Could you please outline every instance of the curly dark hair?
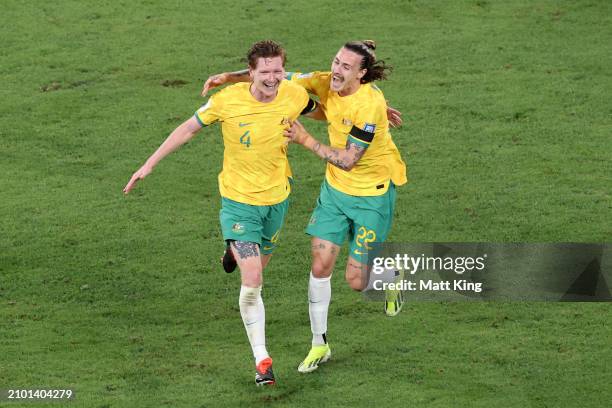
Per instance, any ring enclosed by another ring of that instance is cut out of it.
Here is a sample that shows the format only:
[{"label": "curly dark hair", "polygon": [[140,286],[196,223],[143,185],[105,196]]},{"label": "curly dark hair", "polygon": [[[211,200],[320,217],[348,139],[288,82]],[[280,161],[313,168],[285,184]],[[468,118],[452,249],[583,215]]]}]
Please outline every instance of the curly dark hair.
[{"label": "curly dark hair", "polygon": [[367,70],[366,74],[361,78],[361,83],[368,83],[377,80],[385,80],[393,68],[387,65],[383,60],[376,60],[376,56],[374,52],[376,45],[373,40],[365,40],[361,41],[355,41],[347,42],[343,47],[362,56],[362,60],[360,68]]}]

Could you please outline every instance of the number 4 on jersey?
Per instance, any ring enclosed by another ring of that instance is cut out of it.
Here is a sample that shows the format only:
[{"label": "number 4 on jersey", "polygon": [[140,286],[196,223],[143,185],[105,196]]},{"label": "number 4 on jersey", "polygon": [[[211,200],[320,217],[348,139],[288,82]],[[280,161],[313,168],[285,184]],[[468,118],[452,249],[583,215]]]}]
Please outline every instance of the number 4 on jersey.
[{"label": "number 4 on jersey", "polygon": [[247,148],[249,148],[251,144],[250,131],[247,130],[240,138],[240,143],[246,145]]}]

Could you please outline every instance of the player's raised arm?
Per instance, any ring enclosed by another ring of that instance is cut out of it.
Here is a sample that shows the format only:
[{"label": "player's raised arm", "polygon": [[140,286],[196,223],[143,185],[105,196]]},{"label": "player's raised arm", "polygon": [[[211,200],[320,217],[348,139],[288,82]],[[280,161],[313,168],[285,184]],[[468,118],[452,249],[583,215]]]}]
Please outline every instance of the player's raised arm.
[{"label": "player's raised arm", "polygon": [[151,173],[156,165],[166,156],[177,149],[188,141],[203,127],[194,116],[189,119],[177,127],[160,146],[147,160],[143,166],[135,172],[123,190],[124,194],[128,194],[133,188],[138,181],[143,179]]},{"label": "player's raised arm", "polygon": [[227,83],[249,82],[250,80],[249,73],[248,69],[232,72],[228,72],[217,74],[210,76],[206,81],[201,92],[201,96],[205,97],[209,90],[223,85]]},{"label": "player's raised arm", "polygon": [[309,134],[300,122],[296,121],[291,123],[291,127],[284,132],[284,135],[289,138],[292,142],[300,144],[331,164],[345,171],[350,171],[363,155],[368,147],[357,143],[348,138],[345,149],[337,149],[319,142]]}]

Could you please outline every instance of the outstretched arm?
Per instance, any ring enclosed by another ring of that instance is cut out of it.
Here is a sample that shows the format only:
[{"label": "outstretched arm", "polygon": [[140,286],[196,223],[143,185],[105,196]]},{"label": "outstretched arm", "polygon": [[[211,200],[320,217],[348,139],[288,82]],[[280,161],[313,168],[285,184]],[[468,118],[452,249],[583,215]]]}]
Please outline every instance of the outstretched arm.
[{"label": "outstretched arm", "polygon": [[307,132],[298,120],[292,123],[290,128],[284,131],[284,135],[289,138],[292,142],[300,144],[331,164],[345,171],[350,171],[364,154],[366,150],[366,148],[348,140],[344,149],[333,148],[329,146],[319,142]]},{"label": "outstretched arm", "polygon": [[138,181],[143,179],[151,173],[156,165],[166,156],[177,149],[182,145],[189,141],[202,127],[195,117],[191,117],[175,129],[153,154],[148,158],[144,165],[133,174],[130,180],[124,188],[123,191],[126,195],[130,192]]}]

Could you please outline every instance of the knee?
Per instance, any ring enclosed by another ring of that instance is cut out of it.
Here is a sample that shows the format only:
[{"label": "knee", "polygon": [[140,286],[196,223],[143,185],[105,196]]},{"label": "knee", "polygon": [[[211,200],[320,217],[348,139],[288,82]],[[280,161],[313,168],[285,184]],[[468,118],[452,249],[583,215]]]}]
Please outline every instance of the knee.
[{"label": "knee", "polygon": [[256,305],[261,299],[261,287],[252,287],[242,286],[240,291],[239,300],[239,304],[242,308],[242,306],[247,306]]},{"label": "knee", "polygon": [[349,275],[348,273],[345,277],[347,282],[351,288],[352,289],[356,291],[362,291],[364,287],[361,277],[362,276]]},{"label": "knee", "polygon": [[320,258],[314,258],[312,265],[312,275],[316,278],[325,278],[330,276],[332,272],[333,266],[333,262],[326,262]]},{"label": "knee", "polygon": [[241,275],[242,285],[253,288],[258,287],[262,285],[262,268],[261,264],[257,265],[250,265],[241,270]]},{"label": "knee", "polygon": [[347,282],[352,289],[356,291],[361,291],[365,288],[363,277],[360,269],[353,268],[348,265],[345,274],[345,278]]}]

